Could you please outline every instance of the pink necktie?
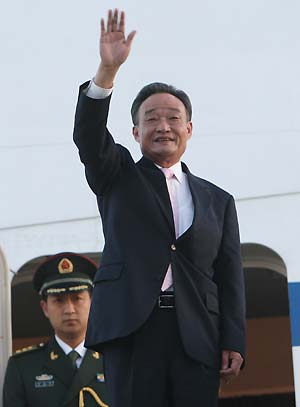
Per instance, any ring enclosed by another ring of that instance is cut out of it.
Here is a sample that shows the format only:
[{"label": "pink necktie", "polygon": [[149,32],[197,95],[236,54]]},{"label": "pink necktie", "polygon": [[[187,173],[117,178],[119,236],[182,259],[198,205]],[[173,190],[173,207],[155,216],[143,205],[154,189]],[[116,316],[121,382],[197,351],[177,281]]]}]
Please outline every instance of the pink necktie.
[{"label": "pink necktie", "polygon": [[[176,239],[179,235],[179,213],[177,201],[176,196],[172,187],[176,181],[175,179],[172,180],[173,176],[174,178],[174,173],[172,169],[168,168],[161,168],[161,169],[165,176],[171,204],[172,207],[174,222]],[[171,265],[169,265],[169,266],[162,285],[161,290],[164,291],[171,287],[173,283]]]}]

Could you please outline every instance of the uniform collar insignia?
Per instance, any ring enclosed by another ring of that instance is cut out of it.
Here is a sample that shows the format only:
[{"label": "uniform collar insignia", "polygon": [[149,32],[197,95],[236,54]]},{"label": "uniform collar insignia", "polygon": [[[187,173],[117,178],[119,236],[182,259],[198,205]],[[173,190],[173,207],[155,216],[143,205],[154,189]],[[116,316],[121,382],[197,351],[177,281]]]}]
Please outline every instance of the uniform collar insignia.
[{"label": "uniform collar insignia", "polygon": [[58,357],[58,353],[57,355],[53,350],[50,354],[51,361],[52,360],[54,360],[58,359],[59,355]]},{"label": "uniform collar insignia", "polygon": [[100,356],[98,352],[94,352],[92,356],[94,357],[92,358],[99,359],[100,357]]}]

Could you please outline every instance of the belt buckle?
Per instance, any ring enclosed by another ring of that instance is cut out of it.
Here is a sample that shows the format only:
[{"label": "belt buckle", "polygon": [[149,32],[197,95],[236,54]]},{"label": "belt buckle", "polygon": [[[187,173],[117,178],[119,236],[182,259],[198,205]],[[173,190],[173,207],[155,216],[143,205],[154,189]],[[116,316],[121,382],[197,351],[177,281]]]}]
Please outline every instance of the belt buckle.
[{"label": "belt buckle", "polygon": [[176,307],[173,305],[163,305],[162,302],[162,297],[168,297],[172,298],[175,296],[172,294],[163,294],[159,296],[158,301],[158,307],[162,309],[167,309]]}]

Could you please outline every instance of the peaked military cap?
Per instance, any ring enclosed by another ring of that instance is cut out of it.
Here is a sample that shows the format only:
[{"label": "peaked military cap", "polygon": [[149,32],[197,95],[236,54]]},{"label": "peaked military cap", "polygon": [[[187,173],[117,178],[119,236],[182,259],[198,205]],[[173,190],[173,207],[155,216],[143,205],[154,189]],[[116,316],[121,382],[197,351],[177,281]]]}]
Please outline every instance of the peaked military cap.
[{"label": "peaked military cap", "polygon": [[84,256],[70,252],[64,252],[51,256],[36,269],[33,279],[33,284],[35,289],[40,295],[59,294],[77,292],[90,289],[93,287],[93,279],[97,269],[96,263]]}]

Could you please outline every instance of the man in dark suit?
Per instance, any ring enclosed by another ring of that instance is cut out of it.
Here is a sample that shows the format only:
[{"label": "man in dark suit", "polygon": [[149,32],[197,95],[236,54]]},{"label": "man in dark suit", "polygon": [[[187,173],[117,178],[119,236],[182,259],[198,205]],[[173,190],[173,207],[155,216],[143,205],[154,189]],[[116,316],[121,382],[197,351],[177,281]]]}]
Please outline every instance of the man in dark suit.
[{"label": "man in dark suit", "polygon": [[64,407],[84,407],[108,406],[108,398],[104,382],[102,355],[95,351],[91,351],[84,348],[84,339],[91,300],[92,280],[95,274],[97,267],[89,258],[73,253],[61,253],[51,257],[39,266],[34,276],[34,287],[42,295],[41,306],[45,315],[49,320],[56,334],[47,343],[29,347],[16,352],[9,360],[6,372],[3,390],[3,407]]},{"label": "man in dark suit", "polygon": [[192,134],[191,105],[189,98],[184,92],[166,84],[156,83],[145,86],[138,94],[132,106],[133,136],[140,145],[143,157],[135,164],[128,150],[114,141],[106,126],[113,83],[120,66],[126,61],[135,32],[125,37],[125,14],[109,10],[107,24],[101,19],[100,55],[101,61],[94,80],[81,86],[75,118],[74,140],[79,149],[80,158],[84,164],[88,183],[96,195],[102,220],[105,243],[101,265],[94,279],[95,286],[86,339],[86,347],[97,350],[103,350],[106,380],[111,399],[111,407],[163,407],[167,406],[212,407],[217,405],[219,379],[229,380],[238,374],[245,355],[245,311],[243,273],[241,263],[239,233],[234,201],[231,195],[211,183],[191,174],[181,157]]}]

